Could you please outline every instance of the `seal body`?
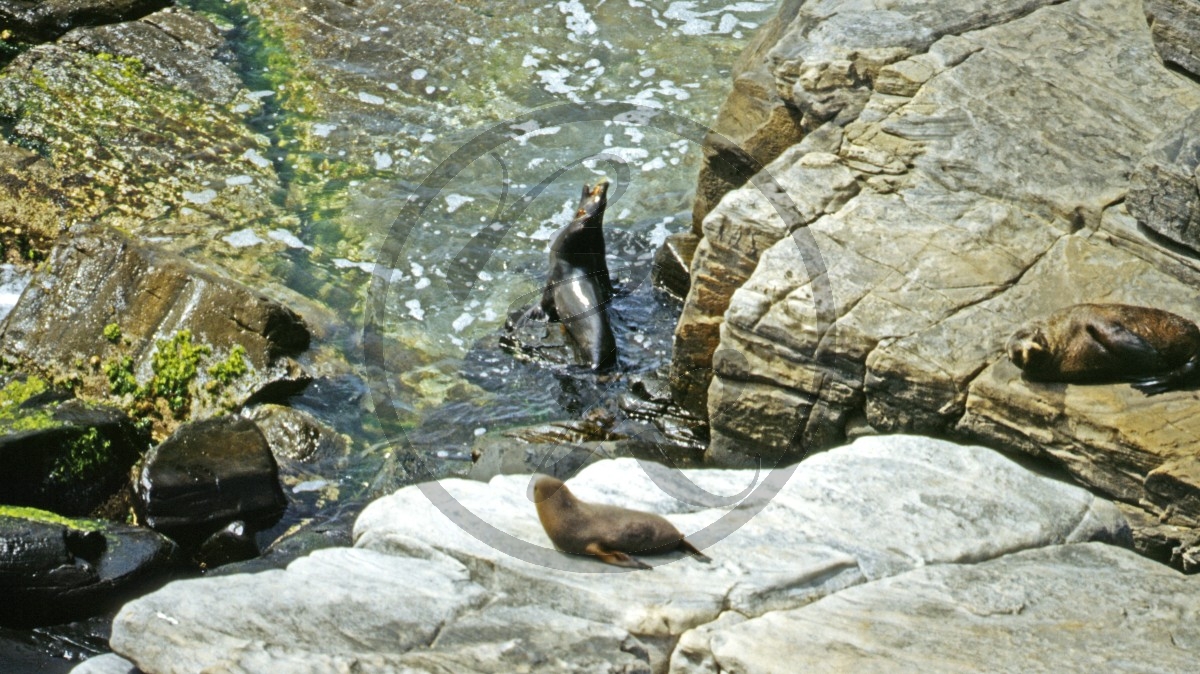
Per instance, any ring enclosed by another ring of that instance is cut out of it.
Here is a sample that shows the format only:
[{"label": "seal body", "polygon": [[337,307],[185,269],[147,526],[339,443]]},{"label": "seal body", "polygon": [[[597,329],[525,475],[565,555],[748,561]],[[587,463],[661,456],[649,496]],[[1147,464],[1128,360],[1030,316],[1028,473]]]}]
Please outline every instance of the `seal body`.
[{"label": "seal body", "polygon": [[584,360],[593,371],[609,369],[617,364],[616,344],[607,310],[613,296],[613,290],[605,255],[605,243],[602,229],[608,183],[602,181],[593,187],[584,185],[579,207],[573,221],[556,234],[549,255],[550,269],[540,304],[540,312],[553,321],[561,321],[577,346]]},{"label": "seal body", "polygon": [[1123,304],[1078,304],[1054,312],[1043,320],[1030,323],[1014,333],[1007,345],[1009,359],[1022,370],[1028,380],[1049,382],[1092,383],[1126,381],[1149,396],[1196,382],[1200,360],[1200,329],[1190,320],[1161,309]]},{"label": "seal body", "polygon": [[615,506],[585,503],[577,499],[561,480],[543,474],[534,481],[534,499],[539,518],[548,536],[557,548],[568,553],[594,555],[609,564],[634,568],[652,568],[629,554],[656,554],[682,550],[705,562],[711,561],[691,544],[675,526],[659,515]]}]

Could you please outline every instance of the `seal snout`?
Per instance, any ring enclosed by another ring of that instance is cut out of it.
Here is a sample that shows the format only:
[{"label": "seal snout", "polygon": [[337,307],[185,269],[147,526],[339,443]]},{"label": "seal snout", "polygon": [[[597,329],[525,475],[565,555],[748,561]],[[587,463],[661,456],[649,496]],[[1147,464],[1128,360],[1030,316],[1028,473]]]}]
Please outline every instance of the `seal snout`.
[{"label": "seal snout", "polygon": [[540,504],[554,497],[560,490],[565,489],[564,483],[560,480],[547,475],[537,475],[533,480],[528,495],[531,501],[536,504]]}]

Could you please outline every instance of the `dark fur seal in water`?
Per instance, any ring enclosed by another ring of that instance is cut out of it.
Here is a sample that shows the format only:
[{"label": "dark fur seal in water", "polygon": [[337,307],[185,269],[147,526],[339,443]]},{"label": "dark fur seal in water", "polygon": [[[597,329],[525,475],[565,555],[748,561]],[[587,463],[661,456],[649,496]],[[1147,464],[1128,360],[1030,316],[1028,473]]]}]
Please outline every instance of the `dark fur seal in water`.
[{"label": "dark fur seal in water", "polygon": [[550,271],[540,304],[529,311],[529,317],[562,322],[591,369],[608,370],[617,364],[617,349],[607,310],[613,296],[613,289],[605,254],[605,243],[602,229],[608,185],[606,179],[593,186],[584,185],[579,207],[572,222],[557,233],[549,251]]},{"label": "dark fur seal in water", "polygon": [[1089,383],[1125,381],[1149,396],[1194,383],[1198,380],[1197,368],[1200,363],[1200,329],[1190,320],[1161,309],[1123,304],[1078,304],[1056,311],[1043,320],[1030,323],[1013,334],[1007,345],[1008,356],[1030,381]]},{"label": "dark fur seal in water", "polygon": [[605,563],[632,568],[652,568],[627,553],[658,554],[680,549],[705,562],[712,561],[693,545],[666,519],[658,515],[615,506],[585,503],[577,499],[560,479],[543,475],[536,478],[533,488],[537,513],[546,533],[557,548],[567,553],[594,555]]}]

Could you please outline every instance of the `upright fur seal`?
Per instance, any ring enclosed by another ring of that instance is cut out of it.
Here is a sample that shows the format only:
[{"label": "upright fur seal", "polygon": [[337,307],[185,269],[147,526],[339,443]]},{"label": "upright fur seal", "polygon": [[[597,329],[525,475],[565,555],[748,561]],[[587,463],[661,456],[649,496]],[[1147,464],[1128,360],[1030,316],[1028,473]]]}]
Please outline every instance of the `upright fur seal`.
[{"label": "upright fur seal", "polygon": [[606,370],[617,364],[616,345],[607,310],[613,296],[613,290],[605,255],[605,244],[602,230],[608,184],[605,179],[594,186],[584,185],[579,207],[572,222],[557,233],[550,249],[550,270],[540,304],[530,313],[536,318],[541,314],[553,321],[562,321],[592,370]]},{"label": "upright fur seal", "polygon": [[682,550],[705,562],[712,561],[692,545],[676,527],[659,515],[608,505],[586,503],[577,499],[561,480],[543,475],[537,477],[534,483],[534,499],[539,518],[548,536],[557,548],[567,553],[595,555],[604,563],[633,568],[652,568],[627,553],[654,554]]},{"label": "upright fur seal", "polygon": [[1120,304],[1078,304],[1054,312],[1043,320],[1030,323],[1013,334],[1007,345],[1008,356],[1029,380],[1086,383],[1125,381],[1148,396],[1196,382],[1200,363],[1200,329],[1191,321],[1168,311],[1155,308]]}]

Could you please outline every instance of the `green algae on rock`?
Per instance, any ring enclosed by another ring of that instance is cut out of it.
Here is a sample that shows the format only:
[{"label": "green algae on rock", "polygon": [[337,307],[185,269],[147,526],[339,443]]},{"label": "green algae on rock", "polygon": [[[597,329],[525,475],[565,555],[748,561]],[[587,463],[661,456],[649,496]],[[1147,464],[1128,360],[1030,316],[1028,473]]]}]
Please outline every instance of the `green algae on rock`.
[{"label": "green algae on rock", "polygon": [[214,59],[219,33],[206,20],[185,10],[169,10],[129,24],[77,29],[56,43],[39,45],[19,54],[0,74],[0,118],[5,138],[0,144],[0,190],[0,238],[14,245],[21,236],[33,249],[44,253],[68,225],[85,220],[159,237],[166,248],[207,250],[248,279],[263,273],[257,260],[229,259],[234,248],[221,239],[236,229],[292,222],[279,205],[280,183],[271,162],[265,158],[270,142],[250,128],[246,119],[262,107],[231,70]]},{"label": "green algae on rock", "polygon": [[4,385],[0,390],[0,490],[7,504],[51,509],[67,515],[88,514],[125,483],[129,470],[149,444],[149,437],[119,410],[70,399],[70,394],[52,388],[43,378],[16,375],[3,377]]},{"label": "green algae on rock", "polygon": [[[76,380],[79,395],[108,400],[147,414],[154,413],[154,431],[163,438],[189,413],[199,419],[251,400],[282,397],[307,383],[307,376],[292,357],[308,348],[310,336],[304,321],[293,311],[242,286],[199,269],[172,255],[140,244],[108,228],[79,226],[72,230],[72,236],[55,249],[0,328],[3,356],[50,377]],[[119,331],[121,337],[114,343],[111,338]]]}]

